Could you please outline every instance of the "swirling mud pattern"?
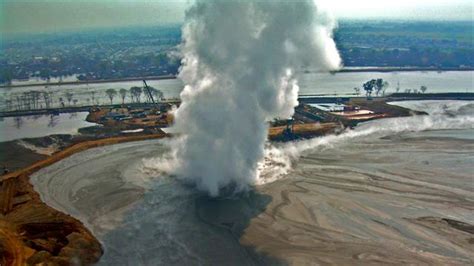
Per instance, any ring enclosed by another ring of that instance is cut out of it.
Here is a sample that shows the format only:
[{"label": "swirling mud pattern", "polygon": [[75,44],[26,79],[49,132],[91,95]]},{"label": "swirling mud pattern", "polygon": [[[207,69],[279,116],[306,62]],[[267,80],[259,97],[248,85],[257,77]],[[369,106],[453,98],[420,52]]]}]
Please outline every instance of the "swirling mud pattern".
[{"label": "swirling mud pattern", "polygon": [[[120,264],[140,265],[173,264],[224,264],[228,265],[257,264],[399,264],[472,265],[474,258],[474,182],[473,178],[474,152],[473,107],[463,102],[454,108],[438,108],[440,103],[429,103],[437,106],[430,116],[434,122],[418,129],[388,130],[403,120],[405,125],[420,124],[416,117],[399,120],[386,119],[360,126],[364,133],[329,137],[278,147],[282,152],[291,151],[291,166],[284,171],[271,171],[284,174],[243,194],[221,197],[212,199],[199,192],[193,187],[163,173],[156,165],[157,158],[167,150],[161,141],[148,141],[103,147],[77,154],[35,174],[32,181],[46,203],[79,219],[86,224],[104,245],[105,253],[99,264],[109,265]],[[373,126],[384,128],[383,134],[368,130]],[[273,167],[285,167],[283,162]]]}]

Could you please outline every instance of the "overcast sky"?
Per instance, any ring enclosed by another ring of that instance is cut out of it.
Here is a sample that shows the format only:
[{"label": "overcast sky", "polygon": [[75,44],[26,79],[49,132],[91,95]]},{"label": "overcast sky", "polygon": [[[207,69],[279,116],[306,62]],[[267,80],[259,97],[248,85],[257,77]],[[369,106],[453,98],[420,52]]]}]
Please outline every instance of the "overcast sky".
[{"label": "overcast sky", "polygon": [[[1,4],[0,19],[0,29],[2,33],[45,32],[84,29],[102,27],[117,27],[139,25],[155,25],[175,23],[181,23],[184,18],[184,11],[190,0],[86,0],[32,0],[28,1],[20,0],[0,0]],[[370,19],[378,18],[395,19],[440,20],[473,20],[473,0],[398,0],[394,1],[378,0],[316,0],[323,8],[328,10],[337,18]]]}]

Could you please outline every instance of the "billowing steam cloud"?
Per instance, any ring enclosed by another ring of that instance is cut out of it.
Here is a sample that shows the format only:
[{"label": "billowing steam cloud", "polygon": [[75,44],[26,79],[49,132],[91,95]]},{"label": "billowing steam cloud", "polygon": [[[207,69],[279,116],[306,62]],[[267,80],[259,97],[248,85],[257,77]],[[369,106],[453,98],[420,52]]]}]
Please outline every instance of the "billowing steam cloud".
[{"label": "billowing steam cloud", "polygon": [[330,19],[317,9],[313,0],[279,1],[236,1],[196,0],[193,6],[187,11],[183,34],[182,52],[184,56],[182,69],[179,75],[186,85],[181,95],[182,103],[175,115],[175,129],[183,135],[173,146],[173,160],[177,164],[172,171],[178,176],[191,181],[212,196],[218,195],[220,188],[233,184],[239,191],[256,182],[258,163],[264,158],[264,147],[267,136],[267,126],[265,122],[277,117],[286,118],[291,116],[297,103],[298,86],[293,74],[302,67],[310,67],[321,70],[331,70],[339,67],[340,59],[332,35],[334,24]]}]

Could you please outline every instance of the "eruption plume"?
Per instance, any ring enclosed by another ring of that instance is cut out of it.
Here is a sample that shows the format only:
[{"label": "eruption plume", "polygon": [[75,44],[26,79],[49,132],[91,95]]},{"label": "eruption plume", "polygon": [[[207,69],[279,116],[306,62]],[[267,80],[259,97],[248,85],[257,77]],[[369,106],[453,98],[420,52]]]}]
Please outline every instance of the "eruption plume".
[{"label": "eruption plume", "polygon": [[256,183],[258,163],[263,159],[268,127],[266,122],[275,118],[288,118],[292,115],[297,104],[298,90],[297,81],[294,76],[295,71],[305,67],[324,71],[336,69],[340,66],[340,58],[332,37],[334,22],[316,7],[313,0],[279,1],[237,1],[196,0],[192,7],[186,12],[186,21],[182,29],[183,41],[181,48],[184,58],[179,77],[183,80],[185,87],[181,94],[182,104],[175,113],[175,129],[183,135],[172,147],[174,165],[172,172],[181,178],[186,179],[196,184],[198,188],[207,192],[212,196],[217,196],[221,187],[233,184],[238,191]]}]

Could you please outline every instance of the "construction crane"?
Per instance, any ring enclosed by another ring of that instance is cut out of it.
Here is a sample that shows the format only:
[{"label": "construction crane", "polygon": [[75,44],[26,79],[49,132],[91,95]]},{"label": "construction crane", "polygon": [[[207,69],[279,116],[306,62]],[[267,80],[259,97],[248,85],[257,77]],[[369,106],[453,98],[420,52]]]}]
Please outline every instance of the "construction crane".
[{"label": "construction crane", "polygon": [[144,85],[146,92],[148,95],[148,96],[151,100],[153,104],[156,104],[154,100],[153,96],[150,89],[145,80],[143,80]]}]

